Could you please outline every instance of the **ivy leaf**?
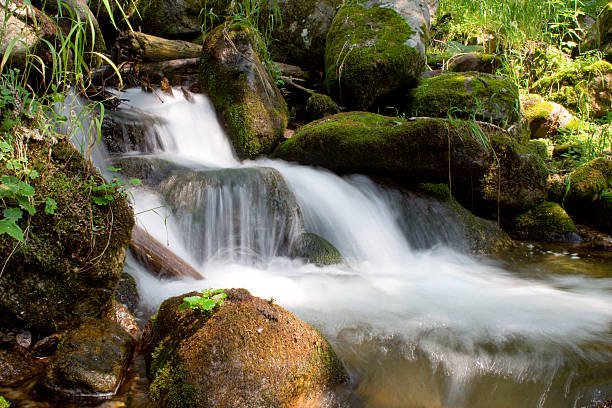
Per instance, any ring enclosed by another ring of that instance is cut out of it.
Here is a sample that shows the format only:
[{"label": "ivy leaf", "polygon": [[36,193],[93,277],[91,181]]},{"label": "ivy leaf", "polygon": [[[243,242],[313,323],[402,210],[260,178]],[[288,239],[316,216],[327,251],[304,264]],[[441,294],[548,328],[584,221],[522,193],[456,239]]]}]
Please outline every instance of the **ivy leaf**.
[{"label": "ivy leaf", "polygon": [[55,210],[57,209],[57,203],[54,199],[50,198],[46,198],[45,201],[45,213],[51,215],[55,214]]},{"label": "ivy leaf", "polygon": [[5,234],[5,233],[22,243],[25,241],[23,230],[17,225],[13,219],[7,218],[0,220],[0,235]]},{"label": "ivy leaf", "polygon": [[22,218],[23,212],[21,209],[17,208],[8,208],[3,211],[3,213],[4,217],[15,221],[16,221]]}]

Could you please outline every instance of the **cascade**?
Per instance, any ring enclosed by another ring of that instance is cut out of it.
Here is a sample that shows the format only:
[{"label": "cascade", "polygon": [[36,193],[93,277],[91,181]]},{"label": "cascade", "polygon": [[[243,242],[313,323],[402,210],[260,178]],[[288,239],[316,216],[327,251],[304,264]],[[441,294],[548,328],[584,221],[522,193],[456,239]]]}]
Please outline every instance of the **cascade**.
[{"label": "cascade", "polygon": [[[466,407],[536,406],[540,407],[587,406],[612,393],[609,371],[612,367],[612,279],[591,279],[581,276],[564,276],[551,273],[527,275],[469,255],[458,241],[462,228],[451,214],[415,201],[403,202],[399,192],[382,187],[363,176],[339,177],[327,171],[268,159],[239,163],[208,99],[202,95],[188,95],[175,88],[173,96],[150,94],[130,89],[118,95],[125,100],[119,112],[110,114],[123,130],[141,126],[145,143],[134,143],[125,132],[116,152],[106,152],[100,145],[91,157],[98,167],[119,163],[129,175],[143,178],[143,186],[132,189],[137,223],[200,271],[207,280],[160,281],[128,257],[128,268],[138,281],[144,307],[153,312],[165,298],[201,288],[245,287],[258,297],[273,298],[326,335],[347,366],[354,384],[355,406],[433,406]],[[287,257],[287,249],[301,231],[313,232],[330,241],[344,256],[344,264],[320,267]]]}]

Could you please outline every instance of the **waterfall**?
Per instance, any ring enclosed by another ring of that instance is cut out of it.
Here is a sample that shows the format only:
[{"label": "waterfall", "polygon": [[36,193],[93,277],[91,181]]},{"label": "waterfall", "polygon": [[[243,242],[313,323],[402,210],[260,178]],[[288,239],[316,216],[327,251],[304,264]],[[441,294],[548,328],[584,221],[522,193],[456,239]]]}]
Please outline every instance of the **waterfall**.
[{"label": "waterfall", "polygon": [[[145,307],[155,310],[165,298],[203,287],[245,287],[259,297],[274,299],[326,334],[350,370],[359,403],[365,406],[447,406],[451,407],[538,406],[589,406],[612,392],[609,370],[612,366],[612,280],[549,274],[523,276],[492,261],[479,260],[461,251],[461,228],[448,212],[423,210],[423,203],[402,203],[398,192],[379,186],[364,176],[339,177],[327,171],[273,160],[238,161],[208,99],[202,95],[188,95],[175,88],[173,96],[130,90],[117,95],[127,100],[111,118],[121,124],[120,147],[113,153],[100,152],[111,163],[123,163],[131,176],[144,176],[144,186],[132,190],[137,222],[205,275],[206,281],[160,281],[129,259],[127,268],[136,276]],[[345,264],[320,267],[287,257],[287,249],[300,231],[314,232],[330,241],[345,257]],[[136,143],[126,132],[130,126],[141,126],[144,140]]]}]

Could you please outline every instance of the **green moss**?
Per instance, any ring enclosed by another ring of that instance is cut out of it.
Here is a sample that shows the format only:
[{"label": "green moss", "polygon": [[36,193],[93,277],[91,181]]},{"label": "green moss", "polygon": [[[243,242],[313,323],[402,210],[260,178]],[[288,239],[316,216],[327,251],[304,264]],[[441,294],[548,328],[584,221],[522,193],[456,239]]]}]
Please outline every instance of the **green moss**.
[{"label": "green moss", "polygon": [[306,106],[306,114],[309,120],[316,120],[322,118],[326,116],[335,114],[341,112],[338,106],[329,96],[317,93],[313,93],[307,101]]},{"label": "green moss", "polygon": [[439,184],[429,183],[420,183],[418,187],[432,194],[441,198],[448,198],[452,197],[448,184],[438,183]]},{"label": "green moss", "polygon": [[[263,42],[257,33],[245,22],[237,22],[228,27],[220,26],[208,35],[205,41],[200,67],[200,75],[202,87],[211,98],[230,134],[233,145],[239,157],[252,159],[261,154],[271,151],[283,135],[288,119],[288,111],[285,101],[258,57],[258,50],[263,46]],[[226,55],[230,46],[226,41],[239,45],[241,54],[232,59]]]},{"label": "green moss", "polygon": [[424,56],[406,43],[415,33],[403,18],[399,16],[395,10],[377,6],[367,9],[354,3],[349,3],[341,8],[336,15],[327,36],[325,59],[326,86],[331,96],[341,104],[357,109],[366,110],[378,99],[393,92],[407,90],[413,86],[424,67]]},{"label": "green moss", "polygon": [[196,405],[196,401],[198,397],[198,390],[192,385],[185,382],[186,374],[184,371],[175,369],[168,365],[159,370],[149,388],[149,395],[152,402],[161,404],[165,407],[172,408],[192,408]]},{"label": "green moss", "polygon": [[569,233],[576,233],[577,229],[573,221],[559,204],[550,202],[544,202],[520,215],[516,219],[516,223],[519,228],[528,230],[535,233],[550,234],[556,234],[565,235]]},{"label": "green moss", "polygon": [[412,116],[450,117],[467,118],[474,117],[480,120],[487,121],[504,126],[517,123],[520,119],[519,95],[517,86],[509,79],[476,72],[466,73],[448,73],[421,80],[420,85],[411,91],[409,104],[405,109]]},{"label": "green moss", "polygon": [[328,241],[318,235],[311,233],[302,233],[292,248],[290,256],[293,257],[305,258],[309,263],[313,263],[319,266],[338,264],[343,262],[343,258],[339,251]]},{"label": "green moss", "polygon": [[524,105],[524,110],[525,116],[529,123],[535,120],[542,119],[547,119],[551,113],[553,109],[553,105],[549,102],[545,101],[540,95],[534,94],[530,94],[529,97],[531,103]]},{"label": "green moss", "polygon": [[528,141],[528,145],[531,151],[536,155],[543,160],[549,160],[552,156],[552,142],[547,139],[533,139]]},{"label": "green moss", "polygon": [[598,195],[604,190],[612,186],[612,160],[603,158],[599,158],[579,166],[570,174],[570,182],[569,199],[582,200],[588,202]]}]

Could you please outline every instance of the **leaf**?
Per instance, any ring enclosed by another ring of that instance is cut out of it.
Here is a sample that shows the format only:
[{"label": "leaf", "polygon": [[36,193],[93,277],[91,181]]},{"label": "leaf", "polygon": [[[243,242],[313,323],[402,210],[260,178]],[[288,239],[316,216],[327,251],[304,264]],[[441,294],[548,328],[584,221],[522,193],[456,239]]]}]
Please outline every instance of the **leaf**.
[{"label": "leaf", "polygon": [[8,153],[13,151],[13,149],[11,145],[4,141],[0,141],[0,150],[5,153]]},{"label": "leaf", "polygon": [[119,167],[107,166],[107,170],[111,171],[112,172],[118,172],[122,170],[123,169]]},{"label": "leaf", "polygon": [[25,196],[32,196],[36,193],[33,187],[27,183],[22,181],[18,183],[18,193]]},{"label": "leaf", "polygon": [[93,200],[95,204],[103,206],[108,204],[108,200],[107,200],[103,197],[93,196]]},{"label": "leaf", "polygon": [[16,186],[19,181],[20,180],[16,177],[12,176],[3,175],[0,179],[2,183],[12,190],[11,186]]},{"label": "leaf", "polygon": [[142,181],[140,179],[136,178],[131,178],[129,182],[130,183],[134,185],[141,185],[142,183]]},{"label": "leaf", "polygon": [[22,243],[25,241],[23,231],[15,222],[15,221],[11,219],[7,218],[0,220],[0,235],[5,233]]},{"label": "leaf", "polygon": [[55,210],[57,209],[57,203],[54,199],[50,198],[46,198],[45,201],[45,210],[44,210],[46,214],[50,214],[51,215],[55,214]]},{"label": "leaf", "polygon": [[3,211],[3,213],[4,217],[15,221],[16,221],[22,218],[23,212],[21,209],[17,208],[8,208]]},{"label": "leaf", "polygon": [[26,169],[25,168],[24,172],[26,175],[32,179],[35,179],[39,177],[39,173],[36,170]]}]

